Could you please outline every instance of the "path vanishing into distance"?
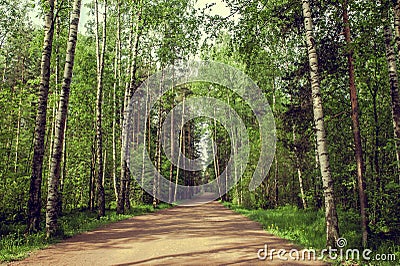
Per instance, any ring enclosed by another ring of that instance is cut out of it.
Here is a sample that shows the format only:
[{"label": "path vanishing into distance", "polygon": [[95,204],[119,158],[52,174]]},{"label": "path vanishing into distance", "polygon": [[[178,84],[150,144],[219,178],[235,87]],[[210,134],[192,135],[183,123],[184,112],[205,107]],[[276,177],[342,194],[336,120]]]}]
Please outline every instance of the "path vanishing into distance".
[{"label": "path vanishing into distance", "polygon": [[122,221],[107,225],[99,229],[72,237],[60,243],[53,245],[46,249],[33,252],[30,257],[25,260],[11,263],[11,265],[133,265],[141,264],[162,265],[317,265],[329,265],[319,261],[281,260],[274,256],[272,262],[269,257],[263,261],[258,259],[257,252],[267,244],[269,249],[284,249],[288,251],[298,247],[263,230],[260,224],[249,219],[226,208],[218,202],[212,202],[203,205],[193,206],[180,206],[162,210],[149,214],[138,216]]}]

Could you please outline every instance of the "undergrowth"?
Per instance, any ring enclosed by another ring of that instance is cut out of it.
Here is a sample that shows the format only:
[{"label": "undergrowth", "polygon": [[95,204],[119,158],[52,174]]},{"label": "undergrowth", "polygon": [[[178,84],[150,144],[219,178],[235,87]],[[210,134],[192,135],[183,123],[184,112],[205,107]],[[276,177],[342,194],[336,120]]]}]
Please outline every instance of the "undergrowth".
[{"label": "undergrowth", "polygon": [[[260,209],[254,210],[241,207],[224,201],[225,206],[261,224],[265,230],[273,234],[288,240],[304,248],[320,251],[325,248],[325,242],[326,238],[325,231],[325,220],[323,210],[305,210],[292,206],[286,206],[268,210]],[[361,255],[359,260],[349,261],[333,261],[333,264],[340,265],[400,265],[400,248],[398,240],[386,239],[370,234],[370,244],[369,249],[373,250],[369,256],[372,261],[363,261]],[[359,249],[361,254],[363,250],[360,246],[361,240],[361,232],[359,224],[359,215],[350,211],[344,211],[338,210],[340,235],[347,240],[347,244],[344,249]],[[372,260],[378,255],[388,255],[395,254],[395,261],[382,261]]]}]

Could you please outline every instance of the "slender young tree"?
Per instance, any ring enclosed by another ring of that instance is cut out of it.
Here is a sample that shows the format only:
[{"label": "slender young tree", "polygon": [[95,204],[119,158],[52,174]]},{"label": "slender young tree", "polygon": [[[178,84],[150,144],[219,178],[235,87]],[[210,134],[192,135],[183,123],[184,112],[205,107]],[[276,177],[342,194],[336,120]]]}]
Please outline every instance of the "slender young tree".
[{"label": "slender young tree", "polygon": [[[55,67],[54,71],[55,77],[54,76],[55,88],[53,94],[53,101],[54,101],[52,109],[52,116],[51,129],[49,133],[50,135],[50,153],[48,157],[48,172],[50,172],[51,164],[52,153],[54,145],[54,137],[55,125],[57,106],[57,99],[59,94],[60,68],[60,45],[61,23],[61,19],[59,13],[60,12],[57,12],[55,20],[55,35],[56,39],[55,48]],[[59,1],[60,0],[55,0],[55,5],[57,6]]]},{"label": "slender young tree", "polygon": [[394,20],[395,34],[395,38],[397,46],[398,56],[400,59],[400,2],[399,0],[395,0],[394,3]]},{"label": "slender young tree", "polygon": [[397,159],[399,175],[399,183],[400,181],[400,103],[399,94],[398,75],[396,61],[395,53],[392,45],[393,37],[391,26],[389,25],[387,17],[388,15],[386,11],[382,11],[384,12],[383,16],[385,43],[387,64],[388,66],[390,89],[391,96],[392,118],[394,133]]},{"label": "slender young tree", "polygon": [[362,243],[363,247],[367,247],[368,231],[368,223],[367,214],[366,210],[368,206],[367,203],[367,197],[365,192],[366,184],[364,175],[365,171],[363,155],[359,122],[359,108],[357,96],[357,92],[355,82],[355,78],[353,58],[353,51],[352,46],[350,26],[347,8],[348,8],[347,0],[344,0],[343,5],[343,18],[345,39],[347,46],[348,69],[349,77],[350,98],[352,111],[351,117],[352,119],[353,133],[355,148],[355,156],[357,167],[357,176],[358,186],[360,205],[361,223],[362,233]]},{"label": "slender young tree", "polygon": [[[132,46],[133,52],[132,50],[131,56],[130,63],[131,61],[130,70],[130,80],[125,90],[124,100],[123,121],[123,126],[121,136],[122,141],[121,150],[121,165],[120,188],[119,195],[117,203],[117,213],[120,214],[124,213],[126,201],[130,199],[126,199],[127,192],[126,191],[127,187],[129,187],[128,182],[130,181],[129,174],[129,170],[126,162],[128,150],[128,134],[131,127],[132,122],[130,118],[129,110],[131,103],[131,98],[136,88],[137,57],[140,37],[141,33],[139,26],[141,22],[141,11],[137,12],[136,32],[134,42]],[[131,27],[131,36],[133,35],[133,31]]]},{"label": "slender young tree", "polygon": [[88,204],[89,208],[90,211],[94,211],[95,207],[95,178],[96,158],[96,152],[95,145],[96,147],[95,139],[94,137],[92,142],[91,149],[91,160],[90,167],[89,186],[89,200]]},{"label": "slender young tree", "polygon": [[299,184],[300,192],[302,203],[303,209],[307,209],[307,204],[305,196],[303,182],[303,178],[300,160],[299,151],[297,146],[296,129],[295,131],[296,127],[294,123],[292,126],[292,131],[294,150],[295,162],[297,171]]},{"label": "slender young tree", "polygon": [[[158,116],[157,128],[157,132],[155,152],[155,166],[156,164],[153,182],[153,191],[152,189],[153,195],[153,201],[152,203],[154,208],[156,207],[158,202],[157,197],[158,199],[159,185],[159,179],[160,175],[156,173],[160,173],[161,163],[161,125],[162,127],[161,122],[162,121],[161,116],[162,107],[162,103],[161,100],[158,106],[158,112],[157,116]],[[161,81],[161,85],[162,83],[164,81]]]},{"label": "slender young tree", "polygon": [[17,173],[18,165],[18,156],[19,142],[21,127],[21,112],[22,98],[20,98],[18,110],[17,127],[16,138],[15,151],[14,168],[14,173]]},{"label": "slender young tree", "polygon": [[98,216],[101,217],[105,215],[105,194],[103,184],[103,147],[102,122],[102,112],[103,90],[104,62],[104,57],[106,45],[106,34],[107,4],[106,0],[104,2],[104,10],[102,40],[102,44],[100,49],[99,27],[100,29],[99,20],[99,10],[98,1],[96,0],[95,3],[95,11],[96,29],[95,33],[96,37],[97,68],[97,87],[96,110],[96,129],[97,163],[97,178],[96,184],[97,196],[98,212]]},{"label": "slender young tree", "polygon": [[[222,195],[220,181],[219,175],[220,177],[219,170],[218,159],[217,150],[217,146],[215,145],[217,137],[216,120],[217,119],[213,119],[213,132],[210,134],[212,135],[211,138],[212,143],[211,144],[212,146],[213,158],[214,172],[217,183],[218,188],[219,198],[223,199],[222,198]],[[213,109],[214,115],[215,118],[216,114],[215,116],[216,111],[215,112],[215,106]]]},{"label": "slender young tree", "polygon": [[116,96],[117,92],[117,88],[119,89],[121,85],[121,74],[120,70],[121,60],[121,15],[120,8],[121,4],[119,0],[117,0],[117,31],[115,47],[114,71],[113,97],[113,101],[112,132],[113,164],[113,181],[114,191],[116,202],[118,198],[118,186],[116,170],[116,160],[117,162],[116,153],[117,146],[116,133],[116,129],[117,107],[117,101]]},{"label": "slender young tree", "polygon": [[[144,187],[145,171],[146,167],[145,168],[146,152],[146,142],[147,136],[146,132],[148,123],[150,128],[150,118],[149,120],[150,115],[150,111],[148,107],[149,99],[149,87],[147,82],[146,87],[146,94],[145,111],[144,116],[149,119],[144,119],[144,125],[143,142],[142,160],[142,164],[141,180],[141,185],[142,189]],[[141,190],[141,197],[143,203],[144,197],[144,189]],[[150,143],[150,138],[149,141]]]},{"label": "slender young tree", "polygon": [[48,191],[46,211],[46,233],[48,238],[56,235],[58,231],[58,210],[57,210],[59,194],[58,190],[60,181],[60,166],[62,158],[62,151],[64,139],[64,132],[68,106],[70,89],[73,71],[76,43],[77,39],[81,5],[81,0],[74,0],[72,14],[71,12],[70,26],[64,70],[63,80],[61,90],[59,108],[57,115],[55,130],[54,144],[48,187]]},{"label": "slender young tree", "polygon": [[310,4],[308,0],[302,0],[302,7],[304,19],[304,25],[306,33],[306,38],[310,69],[312,96],[315,128],[317,141],[317,148],[319,157],[321,174],[322,178],[325,202],[325,210],[327,246],[334,247],[339,236],[338,218],[334,198],[334,193],[333,180],[331,174],[327,144],[322,103],[322,99],[320,91],[320,83],[318,69],[318,60],[315,40],[313,30],[313,25],[311,13]]},{"label": "slender young tree", "polygon": [[[128,99],[130,82],[128,81],[125,86],[123,106],[123,110],[121,120],[122,127],[121,132],[121,136],[120,165],[121,169],[120,178],[120,183],[117,201],[117,214],[121,214],[124,213],[125,205],[125,200],[126,192],[125,194],[126,186],[126,180],[125,178],[127,169],[126,168],[126,157],[125,155],[126,151],[125,146],[127,135],[127,129],[126,131],[127,124],[126,119],[128,115],[127,110],[128,106]],[[133,27],[133,15],[130,19],[129,27],[130,27],[129,39],[128,43],[129,43],[129,67],[126,72],[127,77],[130,73],[131,68],[132,70],[133,60],[132,50],[133,48],[133,36],[134,32]]]},{"label": "slender young tree", "polygon": [[[279,197],[278,178],[278,162],[277,155],[275,155],[274,160],[274,202],[275,207],[279,206],[278,205]],[[273,103],[272,110],[275,116],[276,114],[276,79],[274,75],[273,80]]]},{"label": "slender young tree", "polygon": [[[174,146],[174,141],[173,141],[175,136],[174,135],[173,127],[174,115],[174,89],[172,85],[172,94],[173,96],[172,101],[171,112],[170,131],[170,142],[171,148],[170,155],[172,159],[174,155],[175,144]],[[172,185],[173,171],[173,167],[174,169],[173,163],[170,164],[169,175],[169,182],[170,180],[169,187],[169,202],[173,201],[172,200]]]},{"label": "slender young tree", "polygon": [[[183,95],[182,104],[182,109],[181,120],[180,131],[179,140],[178,155],[182,150],[184,134],[184,123],[185,105],[185,95]],[[177,163],[177,167],[175,183],[174,196],[173,201],[176,202],[178,198],[177,197],[178,185],[180,168],[179,166],[180,160],[180,156],[178,156]]]},{"label": "slender young tree", "polygon": [[[235,162],[233,166],[234,170],[234,178],[235,186],[234,193],[234,197],[236,200],[236,204],[239,204],[239,199],[238,184],[238,172],[237,174],[238,169],[237,168],[238,166]],[[232,138],[231,143],[234,155],[237,156],[238,152],[238,147],[237,149],[238,144],[236,142],[235,138]],[[230,109],[228,109],[228,116],[230,121],[232,122],[232,117]],[[228,107],[230,104],[230,100],[228,95],[227,97],[227,101]]]},{"label": "slender young tree", "polygon": [[45,33],[42,52],[40,82],[38,106],[36,118],[34,140],[34,148],[32,162],[32,167],[30,183],[30,190],[28,204],[28,219],[26,231],[32,233],[40,230],[41,195],[42,171],[44,151],[44,143],[46,128],[47,105],[49,88],[50,74],[50,64],[51,60],[54,31],[54,0],[45,1],[46,5],[45,11],[47,10],[45,17]]}]

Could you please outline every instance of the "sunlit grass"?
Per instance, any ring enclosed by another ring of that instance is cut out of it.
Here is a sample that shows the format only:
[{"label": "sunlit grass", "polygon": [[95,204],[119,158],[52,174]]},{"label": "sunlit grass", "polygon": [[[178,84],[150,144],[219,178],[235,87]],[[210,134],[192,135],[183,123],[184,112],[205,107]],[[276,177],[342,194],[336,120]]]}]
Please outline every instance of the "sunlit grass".
[{"label": "sunlit grass", "polygon": [[[321,250],[325,248],[325,242],[326,238],[325,231],[325,223],[324,212],[321,210],[305,210],[292,206],[286,206],[273,209],[264,210],[264,209],[251,210],[225,202],[224,205],[241,214],[251,219],[260,223],[266,231],[290,241],[305,248],[312,249]],[[346,248],[364,250],[360,247],[361,239],[361,232],[359,224],[359,215],[350,211],[338,211],[339,221],[339,229],[341,237],[346,238],[347,242]],[[384,239],[373,239],[380,242],[376,249],[370,248],[374,251],[370,255],[371,259],[377,254],[394,254],[396,257],[396,261],[342,261],[334,261],[333,263],[339,265],[400,265],[400,246],[392,241]]]}]

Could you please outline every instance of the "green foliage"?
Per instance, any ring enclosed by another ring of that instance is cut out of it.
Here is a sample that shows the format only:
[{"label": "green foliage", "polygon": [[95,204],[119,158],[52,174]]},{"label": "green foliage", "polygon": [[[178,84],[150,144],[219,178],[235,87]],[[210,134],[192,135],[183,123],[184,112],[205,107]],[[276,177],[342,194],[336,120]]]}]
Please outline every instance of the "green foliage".
[{"label": "green foliage", "polygon": [[[251,109],[237,94],[214,84],[197,83],[186,85],[163,97],[160,117],[157,111],[158,105],[151,111],[149,150],[150,158],[155,161],[158,120],[163,120],[171,109],[182,101],[183,96],[210,96],[228,102],[245,123],[250,139],[250,157],[241,180],[223,199],[254,211],[239,209],[243,213],[265,224],[270,231],[304,245],[321,248],[324,244],[323,197],[319,166],[316,156],[308,61],[305,43],[301,1],[288,0],[270,1],[223,1],[232,11],[228,18],[209,14],[213,4],[196,11],[193,1],[158,1],[120,1],[121,43],[121,60],[117,66],[117,80],[114,76],[117,24],[116,0],[109,3],[104,77],[103,136],[106,202],[109,208],[115,208],[113,176],[115,170],[118,185],[120,174],[121,129],[123,124],[124,94],[129,83],[134,37],[138,37],[137,65],[135,83],[139,84],[150,75],[169,64],[199,57],[228,64],[241,70],[251,77],[265,94],[274,112],[277,131],[276,159],[261,186],[252,193],[247,189],[259,157],[260,133]],[[365,164],[365,172],[369,207],[370,245],[378,251],[385,248],[398,252],[400,219],[399,171],[396,160],[387,67],[382,27],[382,12],[389,12],[392,4],[379,5],[374,1],[348,1],[353,44],[349,47],[342,37],[343,28],[341,6],[331,1],[311,1],[320,69],[321,87],[330,160],[335,189],[336,205],[342,210],[339,214],[342,235],[348,239],[349,245],[358,246],[360,241],[356,171],[350,113],[346,56],[349,48],[353,49],[359,105],[360,124]],[[9,253],[1,253],[5,260],[22,257],[29,249],[46,245],[42,234],[26,237],[21,234],[26,215],[32,154],[32,144],[37,103],[43,34],[43,29],[32,25],[30,9],[31,1],[14,2],[7,0],[0,0],[0,225],[1,243]],[[66,159],[61,192],[63,212],[67,214],[60,221],[64,234],[71,235],[118,218],[111,213],[97,221],[95,214],[76,211],[90,207],[90,179],[95,176],[95,145],[96,53],[92,2],[86,7],[90,10],[89,19],[78,37],[68,113],[66,137]],[[59,32],[54,40],[46,128],[46,138],[43,171],[42,199],[46,199],[48,173],[53,123],[59,98],[60,84],[56,82],[55,70],[58,58],[61,77],[65,58],[70,8],[62,1]],[[205,133],[213,137],[217,145],[216,161],[220,172],[224,170],[231,151],[232,144],[226,131],[220,123],[207,119],[198,119],[186,124],[185,134],[190,130],[191,143],[185,142],[193,157],[200,156],[197,144]],[[193,173],[180,171],[177,182],[182,185],[214,180],[217,175],[212,162],[205,171]],[[141,190],[136,181],[131,178],[131,204],[139,204],[152,201],[152,197]],[[301,210],[301,198],[294,150],[299,158],[308,210]],[[177,171],[162,153],[161,174],[168,177],[170,168],[175,179]],[[113,118],[115,118],[116,154],[116,166],[113,170]],[[38,17],[43,15],[43,5],[38,5]],[[42,200],[42,212],[47,204]],[[116,83],[114,104],[114,83]]]},{"label": "green foliage", "polygon": [[[321,250],[325,248],[325,223],[324,212],[321,210],[303,210],[296,207],[288,205],[273,209],[266,210],[260,209],[249,209],[226,202],[223,205],[233,210],[248,217],[252,220],[259,222],[265,230],[276,235],[289,240],[305,248],[312,249]],[[345,238],[347,242],[346,248],[352,249],[355,248],[362,250],[360,245],[361,241],[359,219],[359,214],[352,211],[348,211],[338,210],[341,237]],[[398,244],[394,241],[377,238],[379,244],[368,247],[373,250],[370,257],[372,258],[377,254],[395,254],[396,258],[400,258],[400,249]],[[393,265],[393,261],[385,261],[381,262],[373,261],[374,265]],[[348,265],[355,262],[347,261],[349,262],[335,261],[334,265]],[[362,265],[372,265],[364,261],[356,261]]]}]

